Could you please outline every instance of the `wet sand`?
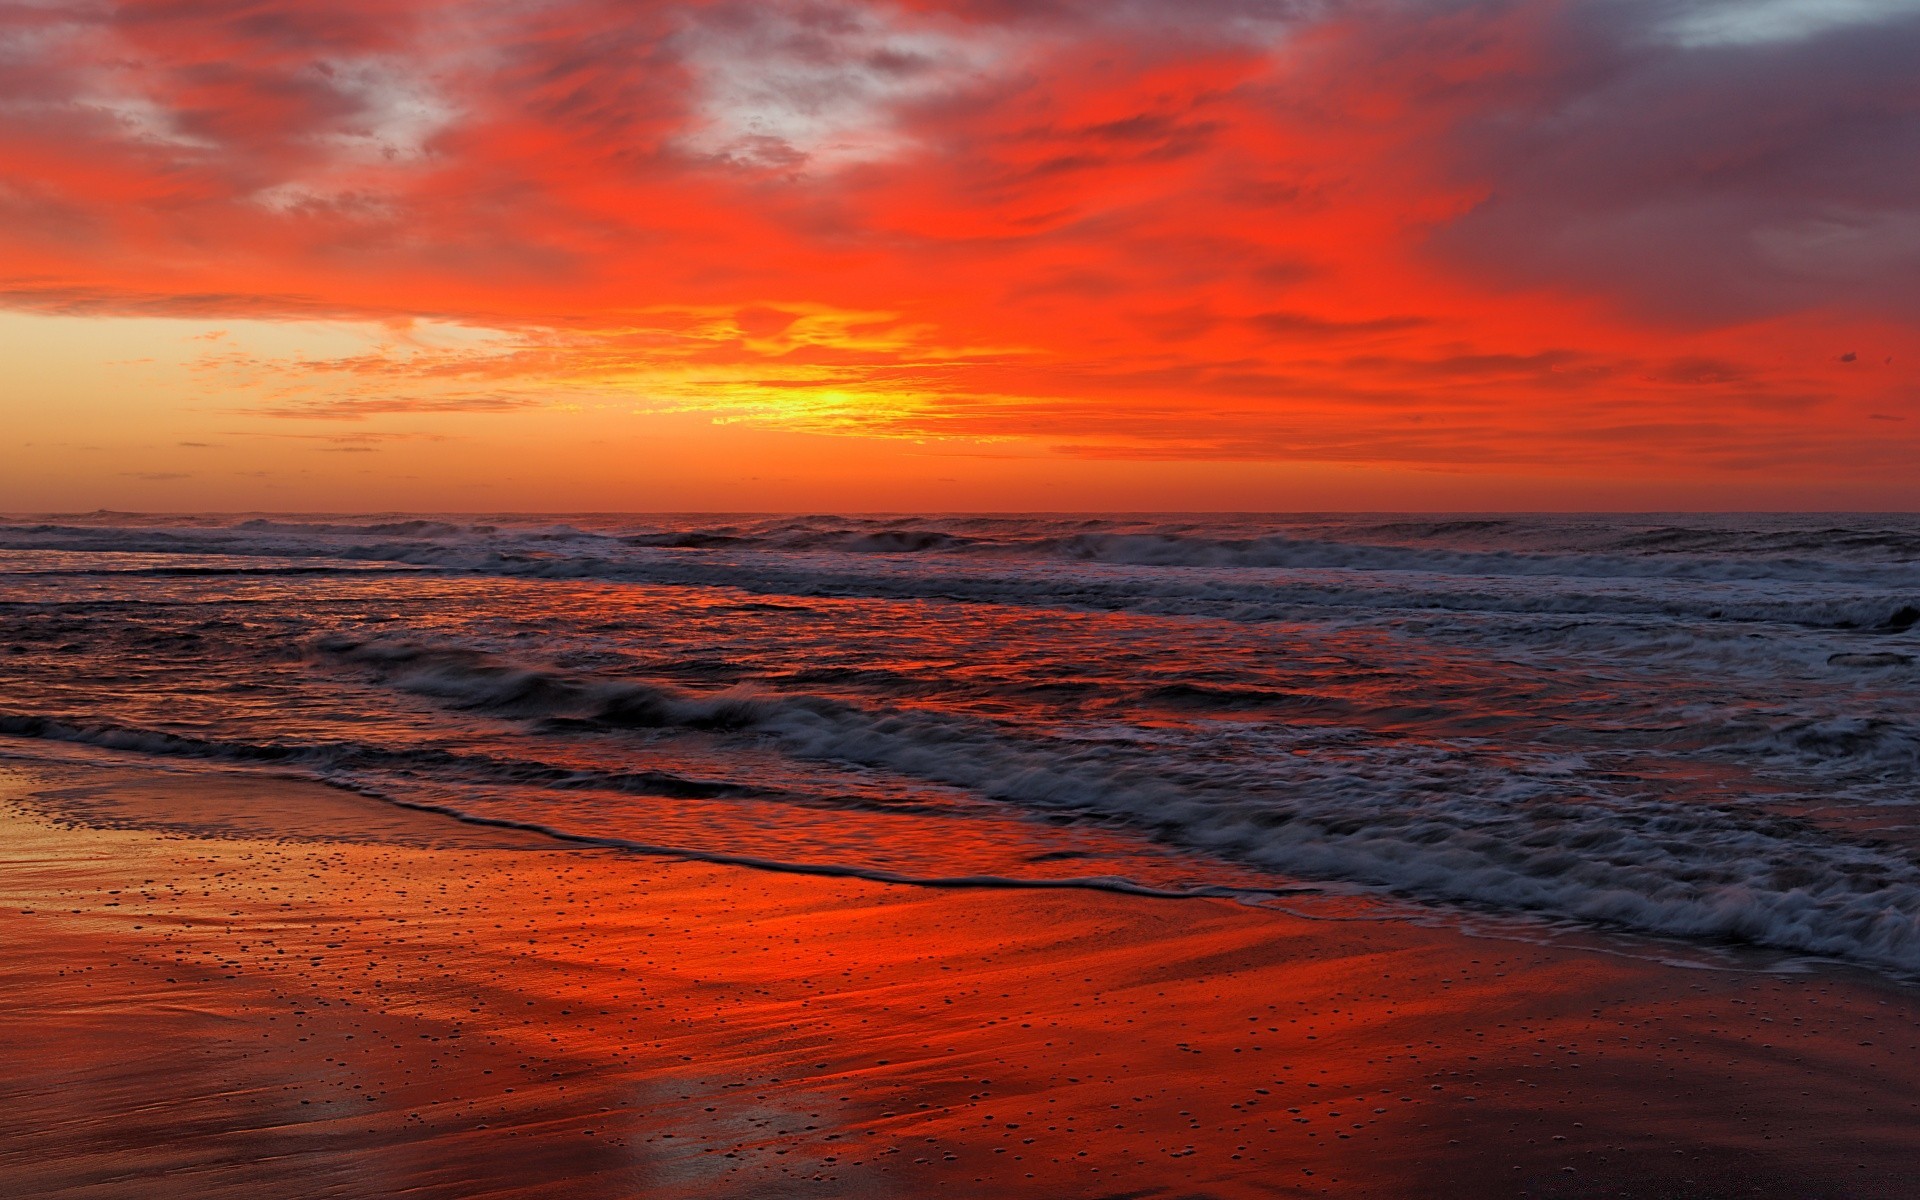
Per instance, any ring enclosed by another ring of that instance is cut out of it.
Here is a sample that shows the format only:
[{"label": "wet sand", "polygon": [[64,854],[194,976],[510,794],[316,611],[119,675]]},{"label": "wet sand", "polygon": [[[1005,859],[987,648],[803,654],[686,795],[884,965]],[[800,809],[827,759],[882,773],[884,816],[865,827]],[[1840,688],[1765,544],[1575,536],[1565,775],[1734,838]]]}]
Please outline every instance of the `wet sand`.
[{"label": "wet sand", "polygon": [[1537,946],[1393,919],[1313,919],[1234,903],[1073,892],[917,888],[640,857],[459,824],[295,780],[0,762],[0,1195],[68,1197],[1509,1196],[1908,1196],[1920,1194],[1920,988],[1833,966],[1797,971],[1687,969],[1582,945]]}]

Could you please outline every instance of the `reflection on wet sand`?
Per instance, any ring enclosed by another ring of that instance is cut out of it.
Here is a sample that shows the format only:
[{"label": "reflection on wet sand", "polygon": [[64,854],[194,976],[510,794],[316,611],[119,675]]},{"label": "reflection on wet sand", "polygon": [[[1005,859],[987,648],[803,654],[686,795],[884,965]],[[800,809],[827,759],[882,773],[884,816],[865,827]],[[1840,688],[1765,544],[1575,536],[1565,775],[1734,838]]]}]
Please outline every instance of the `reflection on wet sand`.
[{"label": "reflection on wet sand", "polygon": [[[0,1174],[14,1194],[78,1196],[672,1196],[1910,1195],[1917,1111],[1906,1081],[1920,1005],[1909,989],[1840,970],[1688,970],[1629,957],[1487,939],[1395,921],[1315,920],[1215,899],[1177,902],[1109,893],[911,889],[627,856],[409,823],[382,828],[360,799],[274,780],[62,770],[13,772],[0,877],[0,1007]],[[218,814],[243,795],[255,811],[299,808],[296,840],[223,825]],[[78,824],[75,789],[92,787],[93,821]]]}]

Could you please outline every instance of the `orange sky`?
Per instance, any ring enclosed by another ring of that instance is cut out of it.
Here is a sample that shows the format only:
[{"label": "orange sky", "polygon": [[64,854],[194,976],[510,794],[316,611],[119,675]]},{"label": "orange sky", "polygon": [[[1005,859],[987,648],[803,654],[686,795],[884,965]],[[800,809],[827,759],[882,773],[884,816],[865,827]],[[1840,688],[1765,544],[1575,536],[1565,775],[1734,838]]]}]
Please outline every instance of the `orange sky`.
[{"label": "orange sky", "polygon": [[0,19],[0,508],[665,509],[1916,507],[1920,484],[1920,0],[1165,0],[650,4],[634,0],[9,0]]}]

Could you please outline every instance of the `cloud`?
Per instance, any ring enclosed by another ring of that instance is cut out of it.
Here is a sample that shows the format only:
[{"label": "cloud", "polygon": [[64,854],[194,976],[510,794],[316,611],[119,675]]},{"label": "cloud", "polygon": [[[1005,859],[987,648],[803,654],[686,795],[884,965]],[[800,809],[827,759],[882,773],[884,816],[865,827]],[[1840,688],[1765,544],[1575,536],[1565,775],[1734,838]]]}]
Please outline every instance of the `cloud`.
[{"label": "cloud", "polygon": [[672,42],[694,83],[699,104],[679,143],[691,152],[745,165],[777,167],[833,166],[886,157],[900,150],[908,133],[897,112],[963,86],[1017,49],[1010,32],[994,25],[958,21],[937,12],[860,3],[825,1],[795,5],[727,3],[694,8]]},{"label": "cloud", "polygon": [[[432,317],[436,314],[375,304],[350,303],[313,294],[299,295],[241,290],[160,292],[108,285],[66,285],[23,282],[0,288],[0,307],[48,315],[82,317],[103,316],[156,317],[188,320],[238,318],[282,320],[359,318],[413,319]],[[217,334],[206,334],[205,340],[217,340]]]},{"label": "cloud", "polygon": [[359,453],[376,451],[387,445],[397,443],[437,443],[455,440],[448,435],[420,430],[385,430],[334,434],[315,434],[251,431],[235,431],[234,436],[317,444],[313,448],[321,452],[337,453],[346,452]]},{"label": "cloud", "polygon": [[437,396],[335,397],[232,410],[246,415],[309,420],[360,421],[373,416],[466,413],[501,413],[545,406],[549,402],[540,397],[489,395]]},{"label": "cloud", "polygon": [[1079,454],[1456,463],[1614,461],[1804,462],[1843,472],[1867,427],[1912,450],[1871,413],[1899,412],[1915,384],[1920,264],[1920,5],[1879,0],[1055,0],[714,0],[285,0],[124,0],[0,8],[0,306],[58,316],[453,323],[486,334],[487,345],[275,358],[219,343],[199,365],[212,405],[272,421],[437,423],[580,398],[844,436],[1034,440]]},{"label": "cloud", "polygon": [[1340,320],[1287,311],[1272,311],[1253,314],[1246,319],[1248,324],[1262,333],[1277,338],[1326,339],[1397,333],[1417,329],[1432,323],[1427,318],[1402,316],[1373,318],[1360,320]]},{"label": "cloud", "polygon": [[[1508,102],[1468,115],[1448,131],[1445,152],[1455,173],[1485,181],[1486,197],[1463,216],[1436,229],[1433,245],[1451,262],[1501,284],[1592,290],[1641,313],[1685,324],[1717,324],[1829,306],[1912,319],[1920,315],[1920,291],[1910,286],[1920,253],[1920,114],[1911,83],[1913,62],[1920,61],[1920,4],[1825,5],[1830,21],[1799,23],[1794,37],[1648,43],[1644,22],[1664,5],[1587,3],[1517,41],[1514,47],[1552,67]],[[1687,7],[1685,12],[1772,30],[1771,16],[1814,12],[1815,6],[1744,4]]]},{"label": "cloud", "polygon": [[1920,12],[1920,3],[1915,0],[1695,0],[1674,5],[1670,16],[1658,25],[1659,32],[1685,47],[1798,41],[1850,26],[1879,24]]}]

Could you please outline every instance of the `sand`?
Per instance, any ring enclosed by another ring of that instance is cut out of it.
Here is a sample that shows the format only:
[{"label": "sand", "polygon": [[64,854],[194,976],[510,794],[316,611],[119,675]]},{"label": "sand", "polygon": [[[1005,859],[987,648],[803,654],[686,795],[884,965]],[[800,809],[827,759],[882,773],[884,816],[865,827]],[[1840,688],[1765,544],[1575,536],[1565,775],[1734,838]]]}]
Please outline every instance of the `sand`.
[{"label": "sand", "polygon": [[79,1197],[621,1197],[1915,1196],[1920,1183],[1920,989],[1847,969],[1728,958],[1716,969],[1685,969],[1600,937],[1543,946],[1327,905],[1304,916],[1221,900],[1170,900],[1092,892],[917,888],[640,857],[461,825],[294,779],[8,760],[0,771],[0,1195]]}]

